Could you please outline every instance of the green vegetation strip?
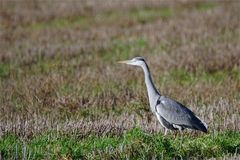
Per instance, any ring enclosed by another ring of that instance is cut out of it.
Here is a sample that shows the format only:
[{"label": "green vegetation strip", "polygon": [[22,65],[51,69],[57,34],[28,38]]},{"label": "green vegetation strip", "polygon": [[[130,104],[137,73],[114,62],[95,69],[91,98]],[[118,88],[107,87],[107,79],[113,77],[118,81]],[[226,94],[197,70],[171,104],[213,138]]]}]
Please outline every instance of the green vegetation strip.
[{"label": "green vegetation strip", "polygon": [[0,63],[0,78],[5,78],[9,76],[10,70],[10,64],[4,63]]},{"label": "green vegetation strip", "polygon": [[54,132],[49,132],[35,137],[30,140],[24,140],[14,135],[9,134],[2,137],[0,141],[0,148],[1,154],[5,159],[20,158],[36,159],[49,158],[54,159],[65,158],[69,158],[77,159],[81,158],[94,159],[110,159],[114,158],[123,159],[129,158],[134,159],[138,158],[143,159],[158,158],[171,159],[175,157],[178,158],[188,158],[219,157],[224,156],[224,154],[240,154],[240,132],[231,132],[231,131],[215,134],[212,133],[196,137],[189,136],[183,136],[182,138],[179,136],[174,137],[173,135],[164,136],[161,134],[149,134],[142,131],[141,129],[136,128],[125,133],[121,136],[102,136],[102,137],[91,135],[84,138],[79,138],[75,135],[61,135]]},{"label": "green vegetation strip", "polygon": [[84,16],[66,17],[62,17],[51,20],[53,21],[43,22],[37,22],[29,25],[27,28],[33,30],[43,29],[50,28],[64,28],[71,27],[73,28],[78,27],[87,28],[91,26],[91,25],[95,25],[103,23],[108,24],[115,24],[117,19],[119,24],[123,24],[127,22],[137,23],[141,23],[152,22],[159,18],[167,18],[172,16],[173,15],[173,11],[169,8],[158,8],[152,9],[148,8],[144,8],[142,9],[134,9],[127,11],[122,11],[106,12],[93,16]]},{"label": "green vegetation strip", "polygon": [[[172,17],[174,14],[173,10],[169,7],[164,7],[162,8],[143,8],[139,9],[135,8],[125,11],[126,10],[122,11],[117,10],[108,12],[99,13],[99,14],[94,16],[90,15],[86,16],[64,17],[59,17],[54,19],[50,21],[37,22],[29,25],[27,28],[31,30],[34,30],[50,28],[59,28],[74,27],[72,28],[78,27],[87,28],[91,26],[92,25],[96,25],[101,23],[110,24],[116,24],[116,19],[118,22],[118,24],[122,24],[130,22],[133,23],[149,23],[153,22],[159,18],[164,19]],[[199,11],[206,11],[211,9],[215,7],[217,5],[214,3],[198,3],[190,7]],[[180,8],[175,8],[175,10],[183,11],[182,10],[187,6]]]}]

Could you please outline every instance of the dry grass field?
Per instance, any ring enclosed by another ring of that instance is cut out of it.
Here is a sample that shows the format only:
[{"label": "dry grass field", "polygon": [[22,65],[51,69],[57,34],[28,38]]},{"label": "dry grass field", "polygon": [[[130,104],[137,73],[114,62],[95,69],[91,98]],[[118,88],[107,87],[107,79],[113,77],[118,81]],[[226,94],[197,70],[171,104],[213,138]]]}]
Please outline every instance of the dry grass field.
[{"label": "dry grass field", "polygon": [[[236,0],[229,1],[217,0],[213,1],[193,0],[181,0],[177,1],[153,0],[108,0],[104,2],[100,0],[8,0],[0,0],[0,137],[0,149],[2,158],[11,159],[15,158],[32,159],[141,159],[203,158],[220,157],[239,159],[240,147],[240,13],[240,2]],[[183,144],[175,132],[163,138],[163,129],[149,109],[143,73],[140,69],[117,64],[116,61],[133,58],[135,56],[143,56],[147,61],[152,72],[154,81],[162,94],[175,99],[188,106],[209,125],[209,134],[206,135],[192,131],[184,131]]]}]

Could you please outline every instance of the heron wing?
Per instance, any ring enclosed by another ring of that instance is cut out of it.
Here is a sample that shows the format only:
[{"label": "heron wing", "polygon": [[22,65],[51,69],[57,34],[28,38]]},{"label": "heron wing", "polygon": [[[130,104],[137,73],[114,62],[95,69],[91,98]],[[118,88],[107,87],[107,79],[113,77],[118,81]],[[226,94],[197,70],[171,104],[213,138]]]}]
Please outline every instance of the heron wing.
[{"label": "heron wing", "polygon": [[158,103],[155,108],[157,113],[161,115],[165,120],[172,124],[174,124],[187,127],[190,128],[195,128],[194,126],[195,123],[199,123],[200,120],[198,119],[192,111],[180,103],[169,98],[161,96]]}]

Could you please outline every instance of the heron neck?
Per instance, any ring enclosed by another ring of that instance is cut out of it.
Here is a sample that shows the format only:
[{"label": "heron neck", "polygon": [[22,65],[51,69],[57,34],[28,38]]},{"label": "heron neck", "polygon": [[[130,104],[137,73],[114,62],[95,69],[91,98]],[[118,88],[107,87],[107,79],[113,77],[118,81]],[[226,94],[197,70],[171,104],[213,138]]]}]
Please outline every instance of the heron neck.
[{"label": "heron neck", "polygon": [[153,82],[152,77],[148,66],[146,63],[143,65],[142,66],[144,72],[145,78],[145,83],[147,88],[148,96],[151,108],[152,107],[156,107],[154,106],[156,98],[158,98],[159,93],[156,88]]}]

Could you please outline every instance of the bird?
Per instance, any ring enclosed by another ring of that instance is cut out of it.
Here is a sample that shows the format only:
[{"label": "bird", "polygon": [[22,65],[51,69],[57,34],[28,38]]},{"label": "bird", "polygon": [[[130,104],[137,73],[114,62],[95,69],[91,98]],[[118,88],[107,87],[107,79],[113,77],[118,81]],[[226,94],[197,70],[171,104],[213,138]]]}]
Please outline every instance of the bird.
[{"label": "bird", "polygon": [[126,64],[140,67],[143,69],[146,87],[147,88],[148,98],[151,110],[156,116],[161,125],[163,126],[164,130],[164,135],[167,135],[169,129],[170,130],[175,130],[180,131],[181,134],[184,129],[191,129],[201,131],[205,133],[209,132],[208,131],[208,125],[197,116],[188,108],[179,102],[170,98],[166,96],[161,95],[154,85],[150,70],[144,58],[142,57],[136,57],[130,60],[118,61],[118,63],[122,63]]}]

